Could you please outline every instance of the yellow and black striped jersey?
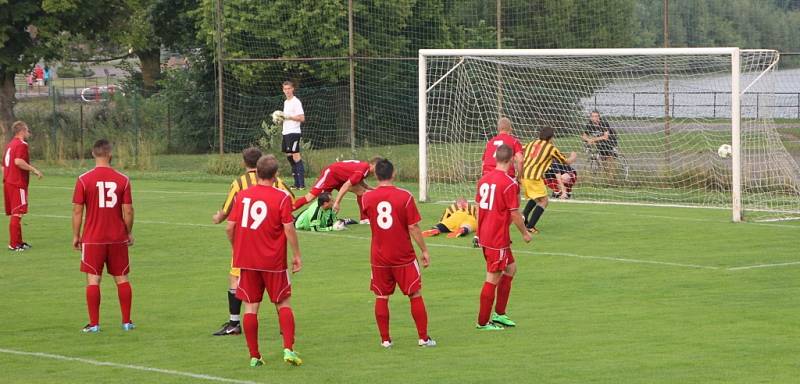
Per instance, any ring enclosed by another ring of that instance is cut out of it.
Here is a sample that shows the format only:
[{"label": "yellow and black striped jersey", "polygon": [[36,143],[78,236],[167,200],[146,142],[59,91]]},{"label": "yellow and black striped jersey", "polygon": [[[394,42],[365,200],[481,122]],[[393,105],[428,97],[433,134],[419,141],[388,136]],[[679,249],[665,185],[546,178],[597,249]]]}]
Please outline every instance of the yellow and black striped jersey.
[{"label": "yellow and black striped jersey", "polygon": [[[225,214],[226,215],[230,214],[230,210],[232,209],[233,203],[238,192],[245,190],[257,184],[256,170],[252,170],[242,175],[232,181],[228,194],[222,209]],[[289,193],[293,202],[295,197],[292,192],[280,178],[276,178],[275,187]]]},{"label": "yellow and black striped jersey", "polygon": [[465,210],[458,208],[455,203],[449,206],[444,212],[442,218],[441,216],[440,222],[443,221],[452,215],[457,211],[465,211],[469,215],[477,218],[477,207],[473,204],[468,204],[468,206]]},{"label": "yellow and black striped jersey", "polygon": [[524,179],[538,180],[542,179],[544,174],[551,166],[553,159],[556,159],[563,164],[566,164],[566,158],[550,141],[536,140],[524,146],[523,175]]}]

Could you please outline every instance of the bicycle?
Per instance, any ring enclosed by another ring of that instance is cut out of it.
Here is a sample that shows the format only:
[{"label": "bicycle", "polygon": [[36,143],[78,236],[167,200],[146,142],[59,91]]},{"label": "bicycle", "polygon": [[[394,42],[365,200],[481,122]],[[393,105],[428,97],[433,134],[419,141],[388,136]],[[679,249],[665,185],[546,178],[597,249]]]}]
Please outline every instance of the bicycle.
[{"label": "bicycle", "polygon": [[[592,145],[584,143],[584,151],[588,157],[588,167],[591,174],[595,175],[604,168],[596,145]],[[619,164],[614,170],[618,173],[614,176],[619,176],[622,180],[627,181],[630,173],[630,168],[626,157],[619,151],[617,147],[612,147],[613,154],[611,157]]]}]

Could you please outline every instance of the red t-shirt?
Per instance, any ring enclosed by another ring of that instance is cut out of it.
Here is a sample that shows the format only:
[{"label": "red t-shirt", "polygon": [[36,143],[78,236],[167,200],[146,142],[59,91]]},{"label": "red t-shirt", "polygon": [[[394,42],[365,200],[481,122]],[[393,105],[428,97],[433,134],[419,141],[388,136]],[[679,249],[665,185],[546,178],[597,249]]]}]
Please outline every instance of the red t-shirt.
[{"label": "red t-shirt", "polygon": [[234,228],[233,259],[233,266],[237,268],[265,271],[283,271],[287,269],[287,240],[284,230],[284,224],[293,224],[292,209],[292,201],[290,195],[284,191],[271,186],[255,185],[237,194],[228,221],[236,223]]},{"label": "red t-shirt", "polygon": [[18,138],[13,138],[7,145],[3,155],[3,180],[5,184],[21,188],[27,188],[29,183],[29,171],[23,170],[16,165],[14,160],[18,158],[22,159],[27,162],[29,162],[29,157],[28,144],[24,141]]},{"label": "red t-shirt", "polygon": [[371,265],[376,266],[398,266],[407,265],[416,260],[416,255],[410,239],[408,226],[419,223],[421,219],[412,194],[408,191],[394,186],[381,186],[362,195],[362,209],[369,219],[372,233],[371,250]]},{"label": "red t-shirt", "polygon": [[330,178],[339,186],[333,189],[338,189],[342,187],[345,182],[349,180],[353,186],[359,183],[369,175],[369,163],[356,160],[347,160],[334,163],[330,165],[322,171],[322,177]]},{"label": "red t-shirt", "polygon": [[[504,144],[510,147],[512,150],[513,155],[524,152],[522,145],[513,135],[505,133],[501,133],[488,141],[482,159],[482,175],[485,175],[496,168],[496,161],[495,154],[496,150],[499,146]],[[513,158],[508,173],[512,178],[515,177],[515,171]]]},{"label": "red t-shirt", "polygon": [[128,241],[128,233],[123,217],[122,204],[132,204],[131,185],[127,176],[109,167],[96,167],[78,177],[73,194],[73,203],[85,205],[85,222],[81,242],[85,244],[113,244],[124,243]]},{"label": "red t-shirt", "polygon": [[478,181],[477,186],[476,202],[479,208],[478,221],[478,238],[481,246],[496,249],[504,249],[510,247],[509,227],[511,223],[511,211],[519,209],[519,187],[515,180],[502,171],[494,170],[485,175]]}]

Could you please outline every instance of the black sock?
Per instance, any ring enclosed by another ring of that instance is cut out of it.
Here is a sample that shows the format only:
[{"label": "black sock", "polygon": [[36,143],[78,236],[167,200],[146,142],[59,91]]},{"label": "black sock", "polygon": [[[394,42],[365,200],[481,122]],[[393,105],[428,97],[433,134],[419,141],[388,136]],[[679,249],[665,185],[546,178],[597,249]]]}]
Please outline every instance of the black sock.
[{"label": "black sock", "polygon": [[537,223],[544,211],[543,207],[539,205],[536,205],[526,227],[530,229],[535,227]]},{"label": "black sock", "polygon": [[304,187],[305,183],[304,182],[304,171],[305,173],[303,160],[301,159],[295,163],[296,165],[296,172],[295,170],[296,176],[295,174],[296,185],[300,187]]},{"label": "black sock", "polygon": [[523,211],[523,217],[526,224],[527,226],[528,221],[528,217],[530,213],[534,208],[536,204],[534,200],[528,200],[528,201]]},{"label": "black sock", "polygon": [[[229,314],[234,315],[240,315],[242,303],[242,301],[235,296],[236,289],[229,289],[228,292]],[[228,322],[233,326],[238,325],[239,321],[234,321],[232,320]]]}]

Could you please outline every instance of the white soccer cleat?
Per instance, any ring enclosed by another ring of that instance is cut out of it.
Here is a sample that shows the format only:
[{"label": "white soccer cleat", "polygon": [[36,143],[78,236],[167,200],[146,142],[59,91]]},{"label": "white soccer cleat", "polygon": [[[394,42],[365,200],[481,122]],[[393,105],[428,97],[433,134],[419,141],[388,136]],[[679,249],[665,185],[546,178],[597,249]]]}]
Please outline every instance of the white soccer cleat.
[{"label": "white soccer cleat", "polygon": [[384,348],[388,349],[392,347],[393,345],[394,344],[390,341],[383,341],[380,345]]},{"label": "white soccer cleat", "polygon": [[428,340],[424,340],[420,339],[418,341],[418,346],[423,347],[434,347],[437,345],[436,341],[429,337]]},{"label": "white soccer cleat", "polygon": [[363,219],[359,221],[359,224],[363,224],[368,225],[370,224],[370,220],[368,219]]}]

